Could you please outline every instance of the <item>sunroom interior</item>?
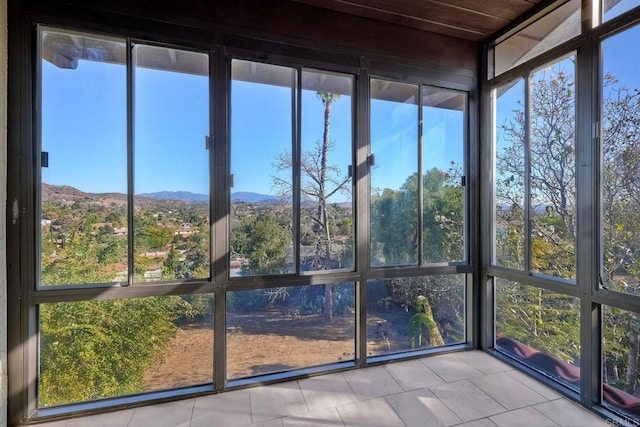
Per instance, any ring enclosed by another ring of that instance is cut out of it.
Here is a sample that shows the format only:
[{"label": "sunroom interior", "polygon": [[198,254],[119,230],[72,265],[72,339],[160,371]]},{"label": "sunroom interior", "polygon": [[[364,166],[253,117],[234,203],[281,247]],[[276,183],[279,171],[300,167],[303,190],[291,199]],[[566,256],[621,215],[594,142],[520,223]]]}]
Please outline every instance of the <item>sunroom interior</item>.
[{"label": "sunroom interior", "polygon": [[0,201],[0,313],[1,419],[8,425],[181,425],[186,426],[401,425],[640,425],[640,81],[636,48],[640,41],[640,0],[459,0],[443,1],[339,0],[109,1],[9,0],[2,5],[1,68]]}]

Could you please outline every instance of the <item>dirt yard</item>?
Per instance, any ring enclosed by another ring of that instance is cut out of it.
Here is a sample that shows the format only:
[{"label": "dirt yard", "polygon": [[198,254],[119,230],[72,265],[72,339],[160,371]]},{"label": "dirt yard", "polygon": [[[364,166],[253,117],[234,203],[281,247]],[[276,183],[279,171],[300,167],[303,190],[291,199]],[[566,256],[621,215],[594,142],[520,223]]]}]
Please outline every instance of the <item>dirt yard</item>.
[{"label": "dirt yard", "polygon": [[[354,359],[355,339],[354,316],[334,316],[332,323],[325,323],[319,314],[305,316],[284,307],[275,307],[256,313],[241,314],[232,312],[227,319],[227,379],[235,379]],[[187,386],[212,382],[213,364],[213,334],[211,322],[180,326],[166,352],[145,374],[144,380],[147,391]],[[369,355],[408,350],[409,339],[407,333],[407,325],[410,314],[400,309],[380,309],[370,311],[367,330]]]}]

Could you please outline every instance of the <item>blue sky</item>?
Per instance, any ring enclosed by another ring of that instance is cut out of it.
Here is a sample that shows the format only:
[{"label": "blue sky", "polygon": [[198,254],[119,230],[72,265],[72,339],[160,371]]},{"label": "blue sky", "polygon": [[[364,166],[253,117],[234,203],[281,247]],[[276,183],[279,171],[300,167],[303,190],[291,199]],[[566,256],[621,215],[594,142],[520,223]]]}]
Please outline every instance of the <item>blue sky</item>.
[{"label": "blue sky", "polygon": [[[42,182],[59,185],[69,185],[88,192],[126,192],[126,73],[125,66],[81,60],[76,70],[58,68],[46,61],[42,61],[42,148],[49,153],[49,167],[43,169]],[[208,82],[207,77],[141,68],[135,69],[135,193],[161,191],[189,191],[208,194],[208,154],[205,148],[205,137],[208,133]],[[233,193],[239,190],[274,195],[273,179],[275,158],[280,153],[291,152],[291,88],[239,81],[232,83],[231,170],[234,175]],[[417,106],[374,99],[372,103],[372,146],[376,156],[376,167],[372,175],[372,187],[398,188],[417,167]],[[462,112],[424,107],[425,168],[436,166],[446,170],[452,161],[462,162]],[[351,163],[352,127],[352,97],[344,94],[333,106],[331,120],[331,138],[335,145],[328,163],[338,166],[344,175]],[[323,138],[324,108],[315,91],[304,90],[302,96],[302,146],[304,152]],[[350,196],[342,194],[335,197],[334,201],[344,201]],[[291,178],[290,172],[280,176]]]}]

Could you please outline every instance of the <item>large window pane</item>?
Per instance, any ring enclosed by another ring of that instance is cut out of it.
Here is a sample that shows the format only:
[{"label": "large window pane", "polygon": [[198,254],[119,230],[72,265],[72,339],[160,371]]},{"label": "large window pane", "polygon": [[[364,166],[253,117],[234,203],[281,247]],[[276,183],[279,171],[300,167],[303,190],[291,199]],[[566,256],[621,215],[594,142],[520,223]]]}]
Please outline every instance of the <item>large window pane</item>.
[{"label": "large window pane", "polygon": [[640,423],[640,314],[614,307],[604,306],[603,329],[603,403],[612,407]]},{"label": "large window pane", "polygon": [[382,80],[371,79],[371,152],[375,161],[370,173],[371,179],[371,266],[418,264],[418,171],[418,86]]},{"label": "large window pane", "polygon": [[605,40],[602,44],[603,62],[601,137],[601,151],[602,155],[601,170],[602,227],[603,281],[607,288],[623,292],[640,295],[640,124],[638,120],[640,116],[640,78],[637,71],[640,66],[640,59],[635,55],[629,55],[628,46],[640,40],[640,27],[636,26]]},{"label": "large window pane", "polygon": [[392,279],[372,280],[367,281],[367,355],[374,356],[461,343],[465,342],[465,275],[443,275]]},{"label": "large window pane", "polygon": [[498,265],[521,270],[525,270],[525,217],[524,213],[525,205],[525,167],[526,127],[524,91],[524,79],[519,79],[494,90],[495,116],[495,193],[496,202],[494,223],[495,231],[494,262]]},{"label": "large window pane", "polygon": [[422,208],[423,222],[423,262],[429,263],[462,261],[464,257],[464,244],[465,240],[464,225],[464,195],[463,180],[465,176],[464,152],[466,131],[466,94],[425,86],[422,90],[422,136],[423,204]]},{"label": "large window pane", "polygon": [[535,72],[530,78],[530,145],[531,163],[530,178],[531,262],[532,271],[559,277],[575,278],[575,228],[576,224],[575,169],[575,56],[571,56],[547,66]]},{"label": "large window pane", "polygon": [[494,51],[494,72],[493,76],[497,76],[544,53],[565,42],[581,34],[581,0],[571,0],[556,9],[495,46]]},{"label": "large window pane", "polygon": [[296,71],[290,68],[238,60],[232,60],[231,106],[231,170],[233,178],[231,197],[231,275],[258,275],[291,273],[295,271],[293,255],[293,226],[294,222],[292,203],[293,179],[292,155],[293,151],[293,112]]},{"label": "large window pane", "polygon": [[40,34],[41,141],[43,156],[41,201],[40,210],[40,254],[41,260],[40,285],[122,282],[127,282],[127,130],[125,44],[124,40],[103,38],[85,34],[41,29]]},{"label": "large window pane", "polygon": [[523,363],[539,371],[572,388],[579,389],[580,379],[580,304],[577,298],[531,286],[519,284],[502,279],[495,279],[495,331],[496,335],[495,342],[496,348],[514,357]]},{"label": "large window pane", "polygon": [[602,3],[603,21],[607,21],[620,15],[640,5],[640,0],[600,0]]},{"label": "large window pane", "polygon": [[343,268],[352,269],[354,264],[353,237],[352,180],[350,173],[352,161],[352,104],[353,80],[351,76],[310,71],[302,71],[302,149],[300,170],[301,184],[300,264],[302,270],[326,270]]},{"label": "large window pane", "polygon": [[39,307],[40,350],[39,355],[38,402],[40,407],[122,396],[144,392],[211,383],[213,378],[213,296],[205,294],[197,295],[154,297],[100,301],[91,301],[44,304]]},{"label": "large window pane", "polygon": [[[355,359],[355,292],[353,283],[332,284],[288,287],[227,292],[227,378],[232,379],[293,370],[313,366]],[[329,287],[329,301],[325,298]]]},{"label": "large window pane", "polygon": [[136,45],[134,49],[135,75],[135,204],[134,236],[135,248],[135,281],[171,280],[209,277],[209,164],[205,141],[209,131],[208,55],[170,48]]}]

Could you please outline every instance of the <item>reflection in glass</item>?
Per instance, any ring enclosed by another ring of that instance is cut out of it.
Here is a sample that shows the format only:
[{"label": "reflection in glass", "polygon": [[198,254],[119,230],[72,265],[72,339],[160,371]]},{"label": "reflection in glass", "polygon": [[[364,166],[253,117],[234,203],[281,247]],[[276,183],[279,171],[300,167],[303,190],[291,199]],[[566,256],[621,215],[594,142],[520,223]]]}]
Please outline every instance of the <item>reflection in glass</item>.
[{"label": "reflection in glass", "polygon": [[571,0],[546,15],[495,46],[494,51],[494,76],[497,76],[544,53],[577,36],[581,33],[581,0]]},{"label": "reflection in glass", "polygon": [[422,209],[423,221],[423,262],[429,263],[463,261],[464,257],[464,190],[463,186],[464,172],[464,149],[466,126],[466,94],[424,86],[422,90],[423,121],[422,133],[423,203]]},{"label": "reflection in glass", "polygon": [[554,276],[569,278],[575,278],[576,187],[575,142],[575,56],[571,56],[536,71],[530,78],[530,141],[529,146],[531,158],[530,182],[531,262],[532,271]]},{"label": "reflection in glass", "polygon": [[539,288],[520,284],[502,279],[495,279],[495,314],[496,348],[506,353],[533,368],[572,388],[579,389],[580,379],[580,306],[579,299]]},{"label": "reflection in glass", "polygon": [[373,280],[367,281],[367,356],[375,356],[419,349],[437,347],[465,342],[465,275],[443,275],[405,278]]},{"label": "reflection in glass", "polygon": [[603,21],[605,22],[611,19],[621,15],[626,12],[640,5],[640,0],[600,0],[603,4],[602,10],[603,14]]},{"label": "reflection in glass", "polygon": [[38,406],[43,407],[129,395],[138,393],[211,383],[213,378],[213,296],[206,294],[172,296],[44,304],[39,307],[39,328],[40,334],[38,392]]},{"label": "reflection in glass", "polygon": [[603,403],[621,412],[640,424],[640,314],[614,307],[604,306],[603,329]]},{"label": "reflection in glass", "polygon": [[[355,292],[353,283],[285,287],[227,292],[227,378],[232,379],[287,371],[355,359]],[[330,287],[330,299],[325,298],[325,288]]]},{"label": "reflection in glass", "polygon": [[148,281],[202,278],[209,278],[209,163],[205,140],[209,132],[208,55],[171,48],[137,45],[134,49],[135,81],[135,178],[134,261],[136,281]]},{"label": "reflection in glass", "polygon": [[292,205],[293,171],[291,160],[293,145],[293,112],[296,71],[290,68],[239,60],[232,60],[231,106],[231,170],[233,179],[231,193],[231,233],[230,237],[231,255],[230,263],[231,275],[258,275],[291,273],[295,271],[293,244],[293,209]]},{"label": "reflection in glass", "polygon": [[640,59],[635,55],[629,55],[628,48],[630,43],[634,43],[640,40],[640,27],[637,26],[606,39],[602,44],[603,60],[601,139],[601,208],[602,274],[603,284],[609,289],[632,294],[640,295],[640,166],[638,160],[640,156],[640,133],[637,119],[640,115],[640,81],[636,71],[640,65]]},{"label": "reflection in glass", "polygon": [[370,171],[371,181],[371,266],[379,266],[418,264],[418,163],[417,159],[418,147],[418,85],[371,79],[371,151],[375,162]]},{"label": "reflection in glass", "polygon": [[525,143],[526,139],[525,130],[524,80],[520,79],[497,88],[494,92],[495,114],[495,127],[494,131],[495,145],[495,197],[496,201],[494,226],[495,230],[495,257],[494,262],[498,265],[521,270],[525,270],[525,217],[524,213],[525,205]]},{"label": "reflection in glass", "polygon": [[40,213],[40,285],[127,282],[127,124],[125,40],[96,37],[89,34],[40,29],[40,49],[41,115],[42,183]]},{"label": "reflection in glass", "polygon": [[308,71],[302,71],[302,127],[301,182],[301,213],[299,257],[302,270],[327,270],[344,268],[353,269],[353,229],[352,178],[349,173],[352,162],[352,101],[353,81],[352,76]]}]

